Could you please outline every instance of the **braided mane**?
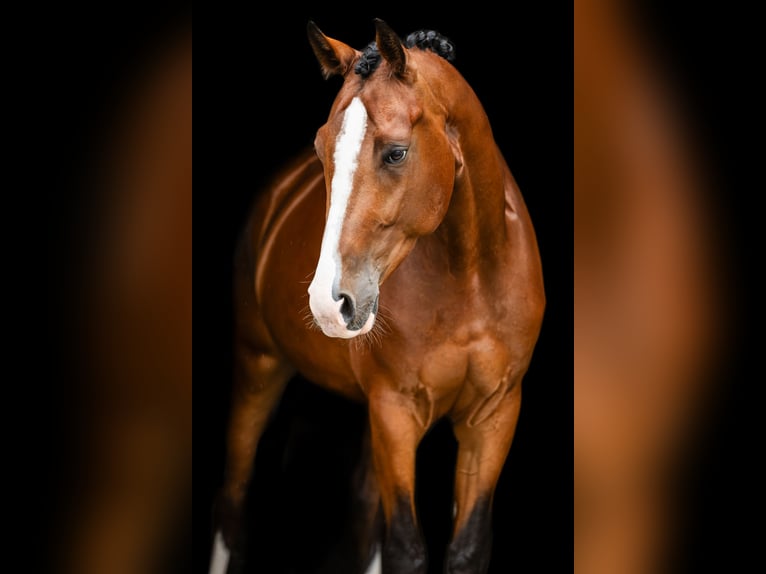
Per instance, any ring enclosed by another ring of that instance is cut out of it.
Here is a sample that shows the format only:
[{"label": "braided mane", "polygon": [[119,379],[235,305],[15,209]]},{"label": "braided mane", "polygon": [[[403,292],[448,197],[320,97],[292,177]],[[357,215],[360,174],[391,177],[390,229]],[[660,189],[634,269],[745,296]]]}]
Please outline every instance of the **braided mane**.
[{"label": "braided mane", "polygon": [[[408,48],[418,48],[422,50],[429,50],[444,58],[449,62],[453,62],[455,58],[455,49],[453,44],[449,39],[437,32],[432,30],[419,30],[408,35],[404,41],[404,45]],[[381,58],[375,40],[365,47],[354,69],[355,73],[359,75],[363,78],[367,78],[376,70],[380,63]]]}]

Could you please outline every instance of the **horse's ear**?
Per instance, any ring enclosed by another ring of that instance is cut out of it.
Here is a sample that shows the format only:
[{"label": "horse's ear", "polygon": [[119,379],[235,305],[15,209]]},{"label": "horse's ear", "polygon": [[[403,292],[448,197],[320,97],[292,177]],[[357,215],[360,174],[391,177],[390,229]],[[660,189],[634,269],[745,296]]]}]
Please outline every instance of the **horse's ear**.
[{"label": "horse's ear", "polygon": [[326,36],[313,21],[309,21],[307,25],[307,31],[309,42],[320,64],[323,75],[326,79],[333,75],[340,75],[344,76],[348,73],[359,53],[358,51],[344,43],[333,39]]},{"label": "horse's ear", "polygon": [[376,33],[376,43],[379,51],[382,56],[388,63],[392,70],[394,75],[402,77],[405,73],[407,61],[406,50],[401,40],[389,25],[380,19],[375,19]]}]

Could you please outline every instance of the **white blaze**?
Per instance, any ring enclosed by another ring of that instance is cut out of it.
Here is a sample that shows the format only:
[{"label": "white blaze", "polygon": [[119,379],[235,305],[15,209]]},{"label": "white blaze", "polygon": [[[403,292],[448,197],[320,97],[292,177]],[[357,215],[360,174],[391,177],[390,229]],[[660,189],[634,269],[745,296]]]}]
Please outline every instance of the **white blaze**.
[{"label": "white blaze", "polygon": [[331,183],[330,196],[330,205],[322,242],[319,260],[313,280],[308,288],[310,309],[324,333],[329,336],[351,338],[370,329],[372,323],[369,319],[360,331],[349,331],[340,311],[343,300],[334,300],[332,293],[334,283],[339,280],[341,266],[339,250],[339,242],[348,202],[352,189],[359,156],[367,125],[367,111],[360,99],[356,96],[345,110],[341,129],[336,140],[335,151],[333,156],[335,169]]}]

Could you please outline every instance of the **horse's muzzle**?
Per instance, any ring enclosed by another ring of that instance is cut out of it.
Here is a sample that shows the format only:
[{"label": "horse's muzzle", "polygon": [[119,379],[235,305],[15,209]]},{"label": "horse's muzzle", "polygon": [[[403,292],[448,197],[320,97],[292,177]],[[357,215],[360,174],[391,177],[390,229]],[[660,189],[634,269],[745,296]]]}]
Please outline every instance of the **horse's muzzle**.
[{"label": "horse's muzzle", "polygon": [[378,309],[378,294],[375,293],[374,297],[365,297],[360,300],[348,292],[340,291],[336,294],[334,289],[329,292],[322,289],[313,289],[309,287],[309,305],[316,324],[320,327],[323,333],[328,336],[349,339],[369,332],[374,324]]},{"label": "horse's muzzle", "polygon": [[367,323],[377,313],[378,307],[378,296],[376,295],[373,299],[369,299],[362,305],[357,305],[354,297],[349,293],[341,292],[336,300],[340,298],[341,302],[340,312],[348,330],[353,331],[357,331],[363,329]]}]

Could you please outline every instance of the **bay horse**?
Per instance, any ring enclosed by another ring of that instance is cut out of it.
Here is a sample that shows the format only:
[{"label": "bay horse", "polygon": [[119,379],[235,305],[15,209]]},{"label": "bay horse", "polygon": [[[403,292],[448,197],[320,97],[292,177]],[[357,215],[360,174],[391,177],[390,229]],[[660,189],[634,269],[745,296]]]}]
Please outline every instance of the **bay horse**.
[{"label": "bay horse", "polygon": [[488,570],[491,552],[491,510],[494,491],[513,439],[520,408],[522,379],[528,369],[541,326],[545,303],[541,264],[534,229],[520,191],[496,143],[487,116],[474,91],[451,63],[455,47],[437,31],[417,31],[402,41],[386,23],[376,19],[375,41],[361,51],[325,35],[312,21],[307,24],[308,39],[325,78],[340,74],[344,79],[325,124],[318,129],[313,147],[294,160],[256,200],[236,251],[234,270],[235,332],[235,369],[224,482],[216,499],[212,572],[223,572],[237,544],[244,501],[258,442],[290,378],[298,373],[322,387],[367,405],[370,454],[365,498],[370,534],[378,510],[384,521],[380,541],[368,535],[359,568],[391,574],[424,574],[427,570],[426,550],[415,507],[415,468],[417,445],[436,421],[448,416],[458,443],[454,490],[453,533],[447,549],[446,571],[451,574],[482,574]]}]

